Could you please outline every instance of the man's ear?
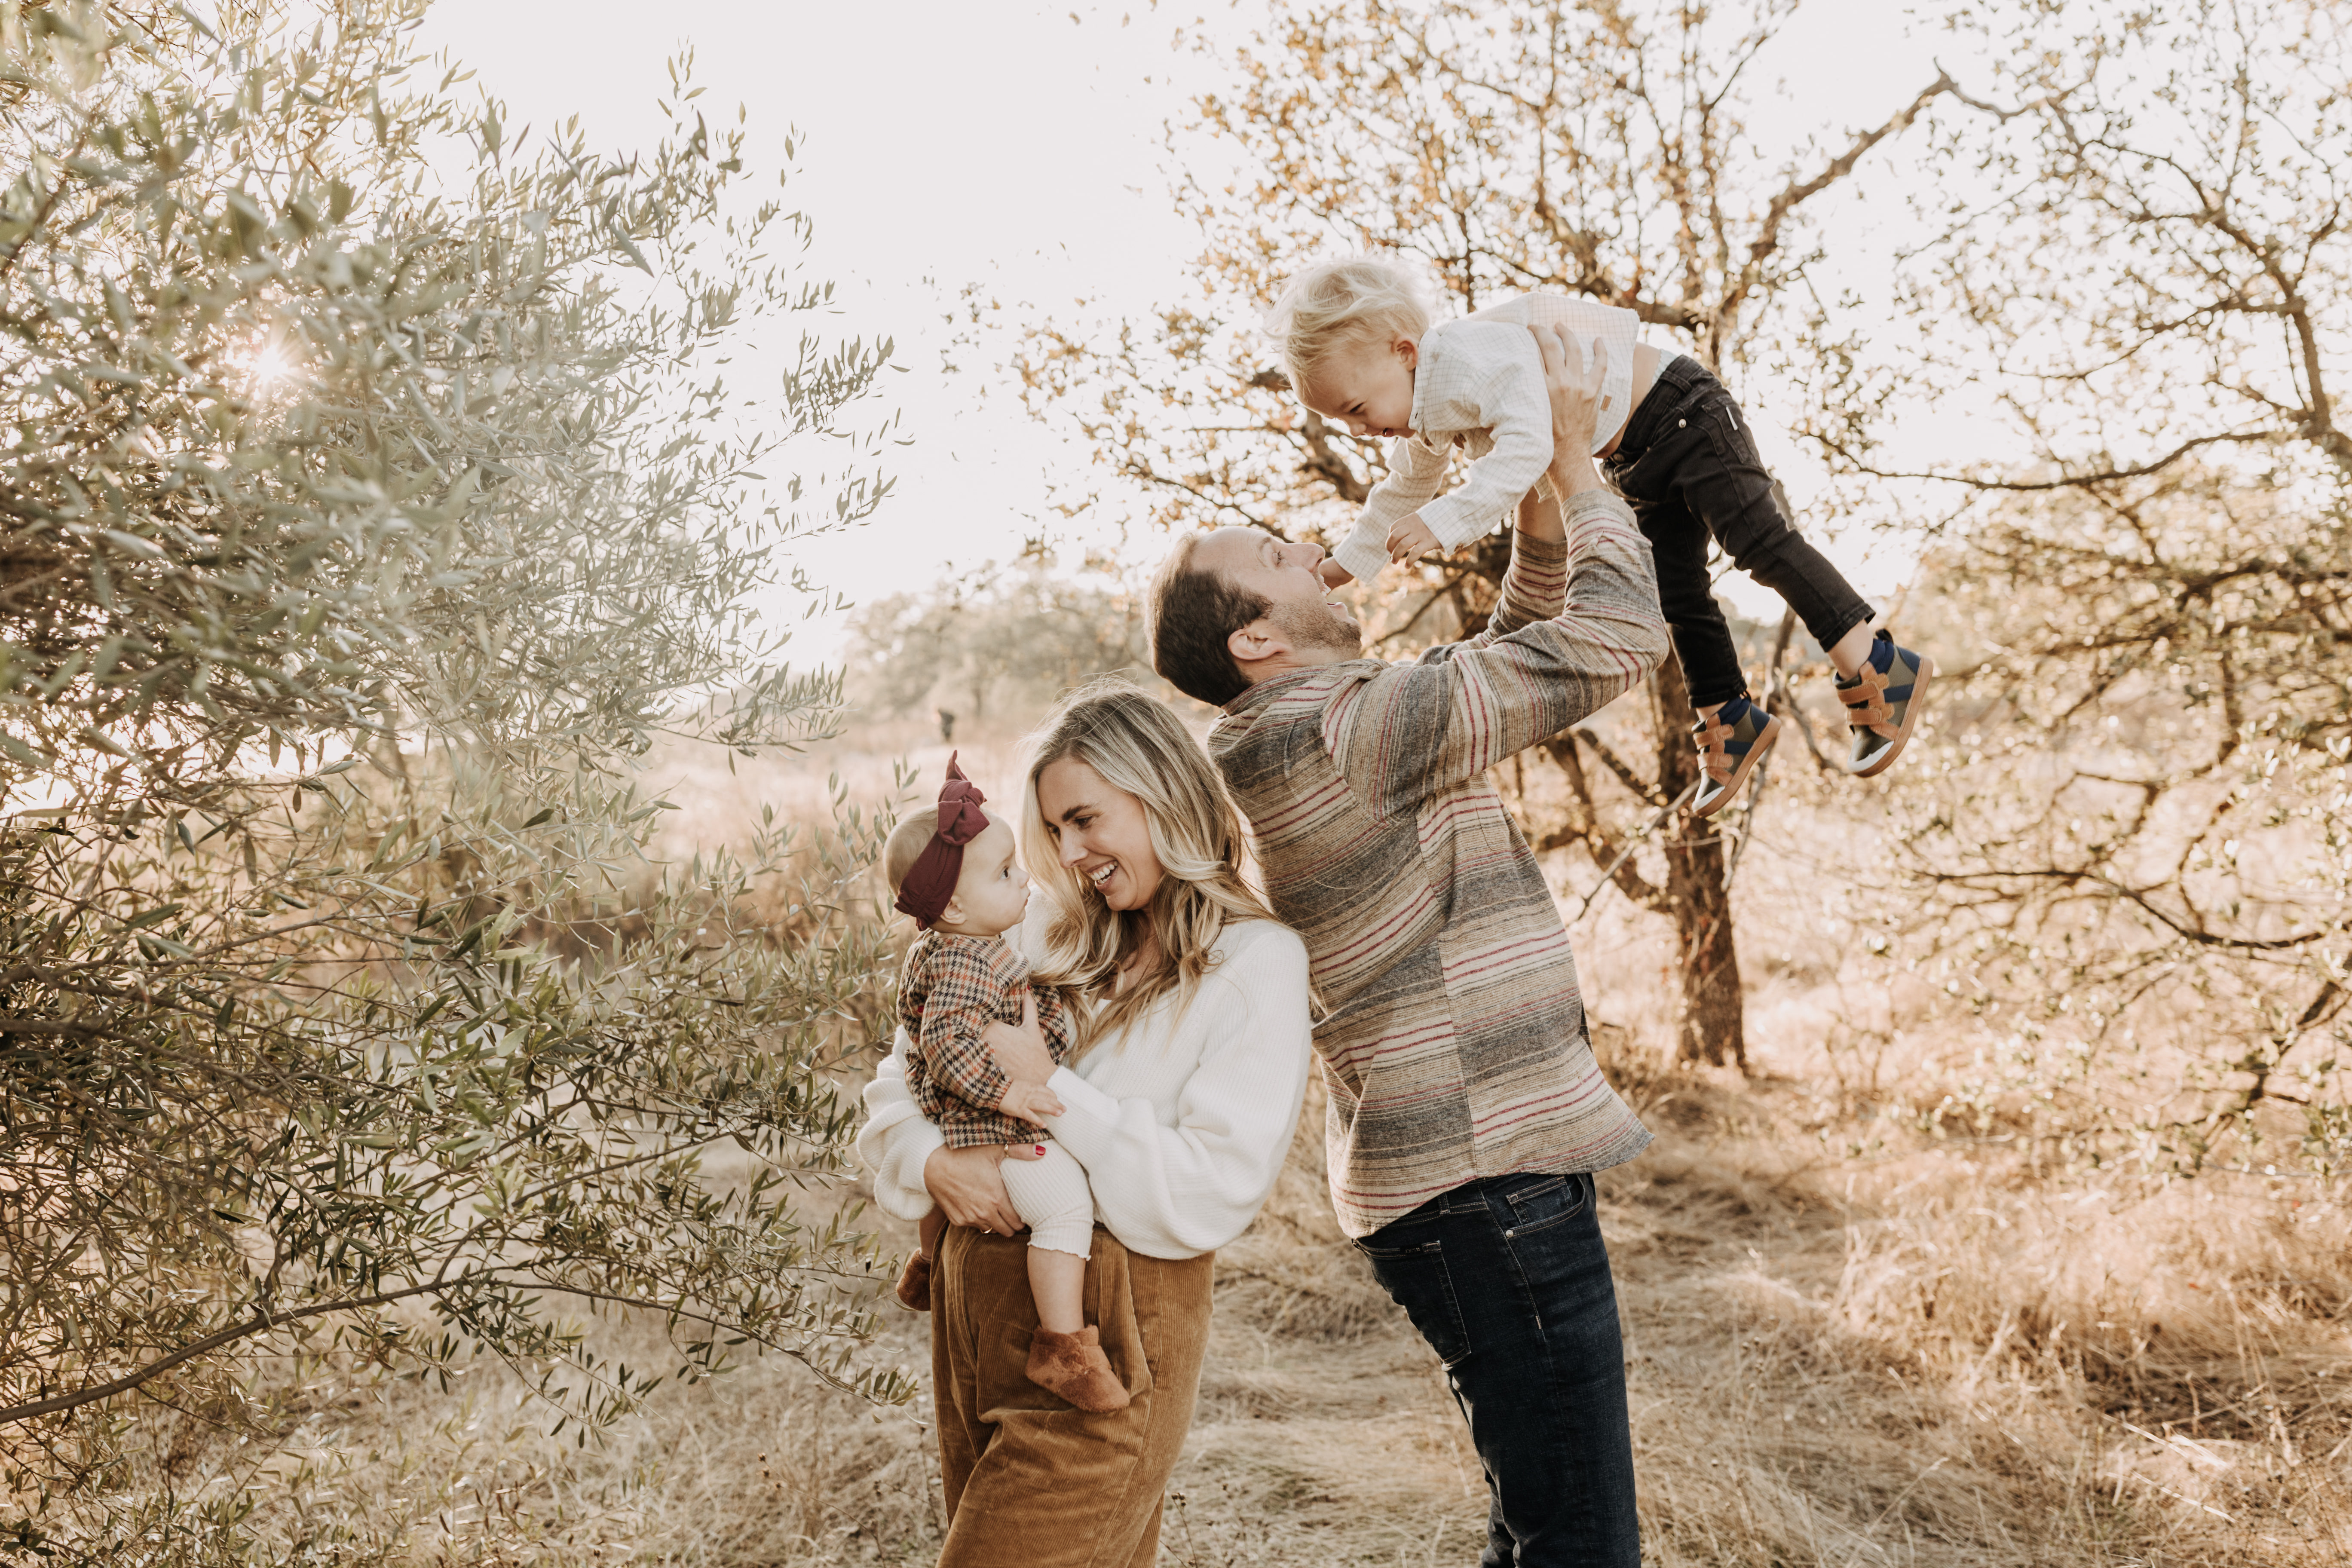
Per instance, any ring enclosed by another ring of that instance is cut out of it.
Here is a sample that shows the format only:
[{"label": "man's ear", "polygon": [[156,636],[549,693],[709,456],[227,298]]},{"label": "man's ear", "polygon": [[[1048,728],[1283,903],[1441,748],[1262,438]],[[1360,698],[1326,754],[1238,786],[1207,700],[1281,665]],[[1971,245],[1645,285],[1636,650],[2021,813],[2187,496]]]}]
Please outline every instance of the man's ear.
[{"label": "man's ear", "polygon": [[1408,370],[1417,369],[1417,342],[1400,334],[1392,342],[1392,350]]},{"label": "man's ear", "polygon": [[1262,616],[1229,634],[1226,646],[1236,665],[1245,669],[1279,654],[1290,651],[1288,644],[1269,618]]}]

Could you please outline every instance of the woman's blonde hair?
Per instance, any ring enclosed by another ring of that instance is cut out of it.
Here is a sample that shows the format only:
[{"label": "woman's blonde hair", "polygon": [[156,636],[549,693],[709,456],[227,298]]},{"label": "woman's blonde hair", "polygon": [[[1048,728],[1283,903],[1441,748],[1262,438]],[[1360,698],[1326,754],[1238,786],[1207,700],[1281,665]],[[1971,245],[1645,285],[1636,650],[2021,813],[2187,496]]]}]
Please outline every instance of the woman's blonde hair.
[{"label": "woman's blonde hair", "polygon": [[1284,365],[1296,390],[1307,375],[1342,346],[1391,340],[1399,335],[1416,341],[1428,330],[1433,316],[1427,281],[1418,269],[1391,258],[1360,256],[1317,264],[1296,276],[1265,318],[1265,328],[1276,341]]},{"label": "woman's blonde hair", "polygon": [[[1211,760],[1164,704],[1123,681],[1106,678],[1070,693],[1034,735],[1023,799],[1023,860],[1051,906],[1037,980],[1070,986],[1093,1006],[1080,1006],[1079,1052],[1137,1019],[1166,994],[1188,995],[1210,965],[1213,949],[1230,921],[1274,918],[1241,873],[1244,842],[1237,813]],[[1061,858],[1038,803],[1038,778],[1045,768],[1066,758],[1083,762],[1111,785],[1139,799],[1162,877],[1146,909],[1112,912]],[[1119,965],[1155,934],[1162,960],[1118,993]]]}]

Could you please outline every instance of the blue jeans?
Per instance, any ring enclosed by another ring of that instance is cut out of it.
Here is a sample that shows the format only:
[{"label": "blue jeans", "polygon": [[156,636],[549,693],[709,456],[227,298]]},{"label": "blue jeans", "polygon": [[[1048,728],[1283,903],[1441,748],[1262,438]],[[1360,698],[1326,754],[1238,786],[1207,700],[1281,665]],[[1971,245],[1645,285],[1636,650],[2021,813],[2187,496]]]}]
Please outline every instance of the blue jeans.
[{"label": "blue jeans", "polygon": [[1639,1568],[1640,1551],[1622,1350],[1612,1274],[1597,1219],[1592,1176],[1526,1174],[1483,1179],[1454,1189],[1358,1242],[1380,1281],[1439,1356],[1482,1460],[1492,1500],[1484,1568]]}]

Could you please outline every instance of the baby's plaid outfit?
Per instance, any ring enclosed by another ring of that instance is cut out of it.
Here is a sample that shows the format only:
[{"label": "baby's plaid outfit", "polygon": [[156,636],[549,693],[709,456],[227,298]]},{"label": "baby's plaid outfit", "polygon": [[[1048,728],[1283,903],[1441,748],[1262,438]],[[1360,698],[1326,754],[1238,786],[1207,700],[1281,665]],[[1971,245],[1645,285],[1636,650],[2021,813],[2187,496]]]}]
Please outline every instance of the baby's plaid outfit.
[{"label": "baby's plaid outfit", "polygon": [[1021,1023],[1024,997],[1034,990],[1037,1018],[1055,1062],[1061,1063],[1071,1048],[1072,1017],[1057,988],[1029,985],[1029,963],[1002,938],[964,936],[931,930],[919,937],[908,952],[901,984],[899,1013],[909,1041],[907,1068],[908,1089],[924,1117],[940,1129],[950,1148],[1040,1142],[1050,1136],[1038,1127],[996,1110],[1011,1080],[996,1066],[981,1037],[989,1022]]}]

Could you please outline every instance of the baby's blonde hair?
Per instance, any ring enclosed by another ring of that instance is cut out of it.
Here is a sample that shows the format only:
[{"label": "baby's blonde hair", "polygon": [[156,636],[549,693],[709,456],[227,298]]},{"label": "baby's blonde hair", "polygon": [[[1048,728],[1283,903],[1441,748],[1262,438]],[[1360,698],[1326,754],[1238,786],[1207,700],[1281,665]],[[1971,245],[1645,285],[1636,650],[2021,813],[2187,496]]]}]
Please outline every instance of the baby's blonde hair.
[{"label": "baby's blonde hair", "polygon": [[1276,340],[1280,355],[1295,389],[1339,348],[1402,336],[1417,341],[1431,324],[1433,315],[1427,281],[1418,269],[1394,259],[1360,256],[1316,264],[1295,277],[1265,318],[1265,331]]},{"label": "baby's blonde hair", "polygon": [[937,805],[912,811],[898,821],[886,842],[884,862],[888,885],[894,897],[900,892],[905,879],[937,831],[939,815]]}]

